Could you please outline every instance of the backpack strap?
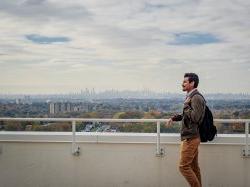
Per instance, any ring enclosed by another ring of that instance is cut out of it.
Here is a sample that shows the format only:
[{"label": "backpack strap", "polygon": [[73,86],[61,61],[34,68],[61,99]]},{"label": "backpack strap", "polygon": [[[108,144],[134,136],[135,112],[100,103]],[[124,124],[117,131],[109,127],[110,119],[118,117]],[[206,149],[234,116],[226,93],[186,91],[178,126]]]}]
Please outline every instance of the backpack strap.
[{"label": "backpack strap", "polygon": [[204,97],[200,92],[196,91],[194,91],[190,96],[191,99],[194,95],[200,95],[204,100],[206,104],[206,99]]},{"label": "backpack strap", "polygon": [[199,126],[202,122],[205,115],[206,108],[207,106],[206,105],[206,101],[204,97],[200,92],[197,91],[193,92],[190,96],[191,100],[194,95],[199,95],[204,99],[205,103],[205,105],[203,115],[202,115],[200,120],[198,121],[200,121],[199,124]]}]

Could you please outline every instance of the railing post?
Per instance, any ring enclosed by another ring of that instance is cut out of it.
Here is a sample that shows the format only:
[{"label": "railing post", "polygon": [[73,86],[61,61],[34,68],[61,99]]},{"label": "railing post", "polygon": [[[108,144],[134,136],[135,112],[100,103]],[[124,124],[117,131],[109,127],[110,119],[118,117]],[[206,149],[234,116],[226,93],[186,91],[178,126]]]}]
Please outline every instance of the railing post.
[{"label": "railing post", "polygon": [[249,140],[248,142],[249,134],[249,122],[245,122],[245,137],[246,135],[245,140],[245,149],[243,153],[244,158],[245,157],[249,157],[250,156],[249,151]]},{"label": "railing post", "polygon": [[76,122],[74,121],[72,121],[72,154],[78,156],[80,153],[80,147],[76,147],[76,135],[75,137],[76,133]]},{"label": "railing post", "polygon": [[160,148],[160,121],[157,121],[157,139],[156,152],[156,156],[160,156],[159,157],[164,155],[164,152],[162,148]]}]

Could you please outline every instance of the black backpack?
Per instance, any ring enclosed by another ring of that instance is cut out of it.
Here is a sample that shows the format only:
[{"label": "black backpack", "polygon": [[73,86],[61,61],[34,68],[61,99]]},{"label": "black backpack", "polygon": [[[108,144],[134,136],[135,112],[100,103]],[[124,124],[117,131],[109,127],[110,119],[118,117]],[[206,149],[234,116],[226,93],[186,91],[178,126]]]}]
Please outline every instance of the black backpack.
[{"label": "black backpack", "polygon": [[212,113],[208,107],[207,105],[206,105],[204,117],[200,125],[199,126],[199,131],[201,143],[202,142],[212,141],[217,133],[217,129],[213,122],[213,117]]},{"label": "black backpack", "polygon": [[[201,143],[202,142],[212,141],[217,133],[217,129],[215,125],[214,124],[213,119],[213,115],[208,106],[206,104],[205,109],[205,113],[202,121],[199,125],[199,131]],[[198,93],[194,93],[191,97],[197,94],[203,97],[204,101],[206,102],[206,101],[202,94]]]}]

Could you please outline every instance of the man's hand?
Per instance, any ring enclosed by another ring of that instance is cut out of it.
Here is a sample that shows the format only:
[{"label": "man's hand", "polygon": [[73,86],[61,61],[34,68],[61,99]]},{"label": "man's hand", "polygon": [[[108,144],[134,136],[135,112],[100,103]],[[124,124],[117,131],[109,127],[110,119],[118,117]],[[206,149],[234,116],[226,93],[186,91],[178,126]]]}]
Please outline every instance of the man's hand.
[{"label": "man's hand", "polygon": [[171,127],[173,123],[173,121],[171,117],[168,122],[167,120],[165,127],[166,126],[167,127]]}]

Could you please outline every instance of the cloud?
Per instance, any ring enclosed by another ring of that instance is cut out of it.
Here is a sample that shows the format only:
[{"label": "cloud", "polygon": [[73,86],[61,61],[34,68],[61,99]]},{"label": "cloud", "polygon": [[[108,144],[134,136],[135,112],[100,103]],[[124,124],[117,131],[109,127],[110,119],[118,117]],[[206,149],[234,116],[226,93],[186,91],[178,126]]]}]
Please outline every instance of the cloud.
[{"label": "cloud", "polygon": [[171,45],[202,45],[204,44],[217,43],[221,41],[215,36],[211,34],[207,33],[176,33],[175,36],[174,41],[169,43]]},{"label": "cloud", "polygon": [[34,34],[31,34],[24,36],[27,37],[25,38],[35,43],[40,44],[44,44],[59,43],[69,42],[71,40],[67,37],[53,37],[43,36]]},{"label": "cloud", "polygon": [[36,5],[43,5],[41,4],[46,3],[46,0],[26,0],[26,2],[25,0],[23,4],[35,6]]},{"label": "cloud", "polygon": [[146,1],[144,9],[145,12],[150,12],[157,11],[157,10],[166,8],[171,7],[169,5],[161,4],[155,4],[147,3]]},{"label": "cloud", "polygon": [[13,1],[3,0],[1,1],[0,2],[0,10],[5,13],[9,15],[14,16],[18,18],[23,18],[28,20],[39,21],[50,21],[51,19],[68,21],[66,20],[75,20],[77,19],[82,20],[87,19],[91,19],[91,15],[83,5],[75,4],[66,4],[58,2],[46,0],[19,0]]}]

